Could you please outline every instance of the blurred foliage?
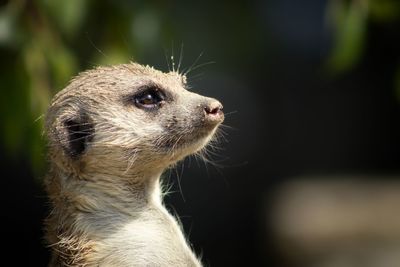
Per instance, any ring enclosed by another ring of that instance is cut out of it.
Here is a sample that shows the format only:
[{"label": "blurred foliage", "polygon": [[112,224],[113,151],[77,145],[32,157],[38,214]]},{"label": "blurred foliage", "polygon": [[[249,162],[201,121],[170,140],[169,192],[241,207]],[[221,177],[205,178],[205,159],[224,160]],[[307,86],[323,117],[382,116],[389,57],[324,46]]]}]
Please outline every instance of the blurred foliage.
[{"label": "blurred foliage", "polygon": [[160,10],[163,10],[163,5],[159,4],[156,9],[150,4],[138,1],[135,6],[140,6],[143,12],[136,14],[131,2],[127,1],[105,1],[77,0],[60,1],[46,0],[13,0],[0,5],[0,30],[1,80],[0,117],[2,122],[0,126],[0,136],[2,146],[10,157],[17,159],[28,157],[32,163],[32,167],[40,176],[44,166],[44,153],[45,141],[42,136],[43,122],[43,117],[52,96],[66,85],[69,79],[83,69],[93,67],[94,65],[126,62],[136,55],[136,51],[151,44],[163,42],[159,39],[163,34],[162,30],[168,33],[168,24],[163,25],[164,29],[160,29]]},{"label": "blurred foliage", "polygon": [[[355,68],[362,58],[367,45],[367,37],[369,24],[372,23],[385,26],[396,25],[400,19],[400,1],[396,0],[331,0],[328,6],[328,18],[333,29],[333,47],[330,55],[328,59],[328,68],[332,74],[337,74],[344,73]],[[393,79],[396,97],[400,100],[400,65]]]},{"label": "blurred foliage", "polygon": [[329,10],[335,32],[334,44],[331,56],[329,60],[329,64],[333,71],[345,71],[351,68],[358,61],[362,54],[364,48],[366,28],[367,12],[367,1],[331,1],[331,5]]},{"label": "blurred foliage", "polygon": [[328,67],[334,72],[338,73],[347,71],[355,67],[362,57],[366,45],[368,27],[368,23],[372,22],[380,24],[385,24],[396,23],[400,16],[400,1],[396,0],[331,0],[328,9],[328,17],[333,28],[334,32],[333,42],[333,48],[328,63]]}]

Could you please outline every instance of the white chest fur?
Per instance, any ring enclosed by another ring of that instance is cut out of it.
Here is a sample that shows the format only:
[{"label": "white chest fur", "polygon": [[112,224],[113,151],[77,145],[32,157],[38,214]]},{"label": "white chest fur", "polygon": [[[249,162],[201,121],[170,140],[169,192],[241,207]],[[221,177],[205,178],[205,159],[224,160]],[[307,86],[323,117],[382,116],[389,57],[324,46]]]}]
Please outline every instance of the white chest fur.
[{"label": "white chest fur", "polygon": [[198,267],[202,265],[192,252],[187,243],[178,224],[172,216],[168,214],[164,207],[152,207],[151,209],[141,212],[135,219],[119,222],[102,237],[97,248],[96,261],[102,266],[173,266]]}]

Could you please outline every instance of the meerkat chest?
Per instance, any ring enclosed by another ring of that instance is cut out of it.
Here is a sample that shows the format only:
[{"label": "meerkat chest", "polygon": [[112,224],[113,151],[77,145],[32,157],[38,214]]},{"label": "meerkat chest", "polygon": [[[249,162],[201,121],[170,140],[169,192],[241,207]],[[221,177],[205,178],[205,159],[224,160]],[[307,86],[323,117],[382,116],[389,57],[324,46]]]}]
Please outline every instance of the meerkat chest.
[{"label": "meerkat chest", "polygon": [[180,228],[172,216],[161,210],[157,215],[151,214],[147,214],[137,219],[128,222],[121,226],[118,230],[112,231],[101,241],[97,251],[98,262],[100,262],[100,266],[192,266],[201,266],[199,261],[189,247],[182,233]]}]

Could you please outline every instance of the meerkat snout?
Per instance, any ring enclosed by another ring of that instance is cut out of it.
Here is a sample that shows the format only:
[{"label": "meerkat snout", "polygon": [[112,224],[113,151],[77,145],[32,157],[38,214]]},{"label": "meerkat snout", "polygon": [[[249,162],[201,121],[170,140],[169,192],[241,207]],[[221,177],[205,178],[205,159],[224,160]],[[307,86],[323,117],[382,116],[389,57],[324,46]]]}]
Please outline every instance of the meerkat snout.
[{"label": "meerkat snout", "polygon": [[221,103],[218,101],[214,99],[212,99],[206,106],[205,104],[204,111],[206,120],[210,122],[219,123],[223,121],[224,119],[223,107]]}]

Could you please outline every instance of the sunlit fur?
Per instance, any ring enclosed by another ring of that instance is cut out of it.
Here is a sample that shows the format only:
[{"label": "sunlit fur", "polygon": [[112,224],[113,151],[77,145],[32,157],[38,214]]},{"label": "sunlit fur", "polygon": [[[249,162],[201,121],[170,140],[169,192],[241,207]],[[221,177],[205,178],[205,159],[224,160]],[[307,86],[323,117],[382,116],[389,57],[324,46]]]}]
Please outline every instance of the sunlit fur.
[{"label": "sunlit fur", "polygon": [[[52,210],[46,222],[46,238],[52,251],[50,266],[202,266],[190,248],[175,218],[169,214],[162,204],[162,192],[159,179],[164,170],[190,154],[198,153],[212,138],[218,126],[223,120],[222,112],[211,121],[204,112],[204,106],[221,106],[216,100],[186,91],[186,77],[176,72],[164,73],[147,66],[132,63],[108,67],[102,67],[82,73],[71,81],[69,85],[55,96],[46,116],[46,133],[48,138],[50,169],[46,179],[46,189],[48,193]],[[132,102],[132,97],[141,87],[149,85],[156,86],[165,91],[169,96],[158,110],[150,111],[139,108]],[[83,129],[81,134],[75,130],[81,140],[76,141],[81,145],[78,150],[73,146],[70,133],[72,129]]]}]

